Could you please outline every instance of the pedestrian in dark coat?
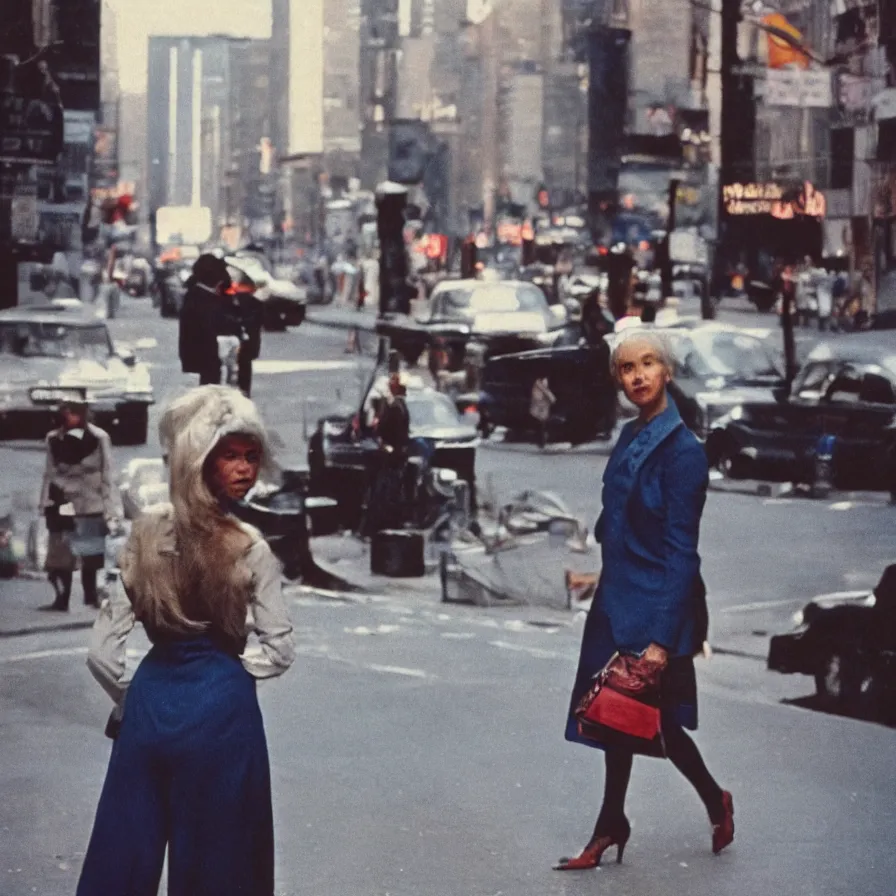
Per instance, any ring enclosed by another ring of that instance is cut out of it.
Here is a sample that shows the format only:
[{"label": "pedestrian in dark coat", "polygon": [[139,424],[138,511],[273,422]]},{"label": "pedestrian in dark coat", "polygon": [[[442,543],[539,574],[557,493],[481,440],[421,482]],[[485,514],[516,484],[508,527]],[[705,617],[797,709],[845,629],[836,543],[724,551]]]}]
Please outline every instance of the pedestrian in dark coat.
[{"label": "pedestrian in dark coat", "polygon": [[[169,896],[274,896],[274,842],[269,759],[255,681],[283,674],[294,660],[292,629],[281,592],[281,567],[259,532],[238,519],[235,509],[270,462],[267,433],[254,405],[236,389],[208,385],[191,391],[168,406],[160,424],[160,440],[169,465],[171,503],[150,507],[136,520],[120,558],[121,586],[101,607],[88,655],[88,667],[115,702],[120,725],[107,728],[115,740],[76,896],[156,896],[167,850]],[[153,645],[130,679],[125,660],[127,638],[139,621]]]},{"label": "pedestrian in dark coat", "polygon": [[566,740],[604,749],[606,768],[604,798],[591,839],[579,857],[560,860],[557,870],[595,868],[604,851],[615,844],[620,859],[631,830],[623,808],[634,756],[628,748],[587,740],[580,735],[573,712],[598,673],[617,650],[636,653],[662,670],[661,726],[668,757],[698,791],[713,824],[712,849],[717,853],[733,840],[733,801],[709,773],[694,742],[684,730],[697,728],[697,694],[693,655],[701,649],[706,636],[707,619],[698,548],[699,526],[709,481],[704,449],[685,425],[666,389],[672,373],[671,355],[660,333],[638,329],[627,331],[614,348],[611,358],[612,372],[629,400],[639,408],[639,417],[624,426],[603,475],[602,511],[594,533],[602,548],[602,571],[585,627],[566,729]]},{"label": "pedestrian in dark coat", "polygon": [[218,350],[217,337],[229,335],[240,337],[241,333],[238,321],[229,309],[225,299],[226,294],[231,285],[231,278],[224,260],[210,254],[203,254],[194,263],[191,276],[187,282],[179,324],[179,355],[183,372],[199,374],[200,385],[221,383],[221,362]]}]

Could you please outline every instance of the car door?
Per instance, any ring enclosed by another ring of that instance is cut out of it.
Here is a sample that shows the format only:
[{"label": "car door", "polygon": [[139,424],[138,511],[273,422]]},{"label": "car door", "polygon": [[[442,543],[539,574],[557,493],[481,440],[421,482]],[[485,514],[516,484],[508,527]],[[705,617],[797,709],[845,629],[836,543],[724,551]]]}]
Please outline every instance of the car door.
[{"label": "car door", "polygon": [[692,341],[684,334],[670,331],[669,338],[675,363],[675,373],[669,389],[687,427],[702,437],[705,436],[705,427],[700,419],[700,411],[696,397],[703,387],[703,381],[698,374],[699,364]]},{"label": "car door", "polygon": [[896,389],[890,379],[882,374],[879,368],[848,365],[838,375],[829,388],[829,404],[832,422],[831,430],[838,437],[835,446],[835,473],[837,485],[842,488],[871,489],[887,487],[889,481],[887,467],[887,439],[896,418]]}]

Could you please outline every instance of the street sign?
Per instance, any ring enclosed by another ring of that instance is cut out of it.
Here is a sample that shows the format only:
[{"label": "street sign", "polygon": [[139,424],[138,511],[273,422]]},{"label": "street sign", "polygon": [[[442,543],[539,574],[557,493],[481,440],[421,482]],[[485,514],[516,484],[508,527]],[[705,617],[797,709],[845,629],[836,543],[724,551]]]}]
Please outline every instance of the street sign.
[{"label": "street sign", "polygon": [[829,70],[776,69],[769,68],[767,72],[764,87],[764,103],[770,106],[794,106],[806,108],[827,108],[831,106],[831,74]]},{"label": "street sign", "polygon": [[0,163],[13,164],[53,164],[62,149],[62,109],[39,98],[30,98],[23,95],[0,93]]}]

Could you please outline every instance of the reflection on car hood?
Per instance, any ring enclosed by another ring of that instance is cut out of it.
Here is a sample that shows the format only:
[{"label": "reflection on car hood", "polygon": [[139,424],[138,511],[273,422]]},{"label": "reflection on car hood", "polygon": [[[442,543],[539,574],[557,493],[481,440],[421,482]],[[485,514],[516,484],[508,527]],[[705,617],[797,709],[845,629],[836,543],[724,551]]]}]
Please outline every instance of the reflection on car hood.
[{"label": "reflection on car hood", "polygon": [[433,425],[411,425],[410,432],[411,438],[421,438],[439,441],[459,441],[472,440],[476,438],[476,429],[471,425],[459,424],[455,426]]},{"label": "reflection on car hood", "polygon": [[75,359],[40,357],[23,358],[10,355],[0,355],[0,383],[16,388],[26,388],[43,384],[92,387],[117,386],[124,386],[127,379],[127,369],[118,358],[110,358],[107,364],[88,359]]},{"label": "reflection on car hood", "polygon": [[743,386],[732,384],[723,386],[717,390],[705,389],[699,393],[704,401],[711,403],[738,404],[746,404],[750,403],[760,405],[776,403],[771,387]]},{"label": "reflection on car hood", "polygon": [[471,325],[474,333],[484,334],[507,333],[544,333],[547,329],[544,317],[536,312],[487,312],[478,313],[473,317]]}]

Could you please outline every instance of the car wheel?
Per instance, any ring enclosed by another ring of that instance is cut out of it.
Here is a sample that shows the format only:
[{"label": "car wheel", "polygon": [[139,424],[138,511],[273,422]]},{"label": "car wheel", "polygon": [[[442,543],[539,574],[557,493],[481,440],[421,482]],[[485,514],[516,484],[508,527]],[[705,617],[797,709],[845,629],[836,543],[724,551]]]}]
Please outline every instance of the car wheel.
[{"label": "car wheel", "polygon": [[821,669],[815,676],[816,690],[818,696],[837,705],[857,707],[861,706],[870,695],[872,690],[872,679],[862,668],[856,658],[842,651],[831,651],[824,659]]},{"label": "car wheel", "polygon": [[716,433],[711,435],[707,445],[708,462],[711,469],[715,470],[725,479],[737,478],[736,452],[730,438],[724,433]]},{"label": "car wheel", "polygon": [[148,406],[144,405],[126,408],[119,414],[119,421],[114,433],[114,442],[118,445],[142,445],[147,442],[148,434]]}]

